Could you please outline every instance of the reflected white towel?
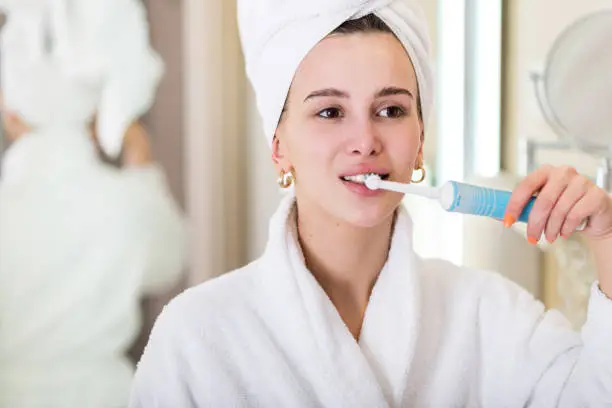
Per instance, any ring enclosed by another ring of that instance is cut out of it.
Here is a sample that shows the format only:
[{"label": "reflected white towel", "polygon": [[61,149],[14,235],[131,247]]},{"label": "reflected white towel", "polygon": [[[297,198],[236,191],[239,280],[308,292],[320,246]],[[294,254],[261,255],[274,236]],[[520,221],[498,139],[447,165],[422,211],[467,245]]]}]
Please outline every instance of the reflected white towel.
[{"label": "reflected white towel", "polygon": [[4,102],[9,109],[18,113],[31,125],[39,128],[86,124],[97,113],[97,132],[101,147],[110,157],[117,157],[121,151],[125,130],[133,121],[145,113],[153,103],[158,83],[163,73],[163,64],[160,57],[150,48],[145,8],[139,0],[26,0],[0,0],[0,8],[7,13],[8,19],[2,31],[2,86]]}]

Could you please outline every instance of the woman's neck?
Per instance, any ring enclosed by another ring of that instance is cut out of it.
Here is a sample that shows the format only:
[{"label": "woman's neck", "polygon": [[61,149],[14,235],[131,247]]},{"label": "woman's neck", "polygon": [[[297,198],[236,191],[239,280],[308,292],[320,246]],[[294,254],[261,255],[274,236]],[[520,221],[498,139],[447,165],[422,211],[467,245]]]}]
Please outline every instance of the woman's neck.
[{"label": "woman's neck", "polygon": [[394,219],[393,215],[379,225],[369,228],[357,227],[341,221],[319,211],[302,211],[298,211],[297,221],[298,237],[307,267],[328,295],[356,339],[358,338],[365,312],[372,289],[387,259]]}]

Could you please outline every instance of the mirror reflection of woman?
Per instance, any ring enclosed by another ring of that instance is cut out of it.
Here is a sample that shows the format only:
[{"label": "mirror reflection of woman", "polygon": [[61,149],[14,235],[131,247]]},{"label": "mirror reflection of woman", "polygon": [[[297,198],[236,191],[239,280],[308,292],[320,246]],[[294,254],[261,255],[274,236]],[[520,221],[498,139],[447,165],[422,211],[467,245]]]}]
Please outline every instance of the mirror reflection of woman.
[{"label": "mirror reflection of woman", "polygon": [[603,406],[612,400],[612,202],[609,196],[570,167],[544,167],[529,175],[515,190],[504,221],[510,227],[534,192],[540,192],[527,229],[529,242],[536,243],[541,236],[551,241],[571,234],[584,218],[591,218],[585,233],[597,259],[599,281],[592,287],[589,319],[581,334],[573,331],[560,313],[548,311],[524,290],[498,274],[461,267],[438,260],[423,260],[414,253],[412,223],[397,192],[371,191],[350,178],[372,172],[405,184],[422,180],[423,153],[433,92],[427,27],[415,2],[406,0],[368,1],[239,0],[239,19],[246,64],[281,185],[292,189],[271,219],[268,244],[262,257],[245,267],[190,289],[172,301],[159,318],[137,370],[130,407],[453,407],[564,407]]},{"label": "mirror reflection of woman", "polygon": [[[135,369],[127,354],[141,329],[140,303],[143,295],[167,290],[180,278],[185,262],[185,240],[182,213],[170,192],[163,170],[152,155],[148,133],[137,121],[151,104],[163,68],[141,33],[147,31],[140,2],[115,0],[111,14],[87,13],[95,2],[102,7],[109,2],[80,1],[67,3],[75,7],[73,17],[85,14],[94,19],[77,22],[80,28],[98,27],[97,17],[116,33],[122,44],[108,44],[112,36],[73,47],[61,58],[44,47],[38,22],[48,11],[49,1],[10,2],[7,22],[2,31],[2,114],[5,132],[12,141],[3,158],[0,185],[0,407],[124,408]],[[50,31],[57,47],[67,45],[57,31],[61,25]],[[117,160],[120,166],[112,166],[101,161],[101,154]],[[103,21],[109,15],[126,17],[124,21]],[[129,69],[114,70],[117,65],[128,65]]]}]

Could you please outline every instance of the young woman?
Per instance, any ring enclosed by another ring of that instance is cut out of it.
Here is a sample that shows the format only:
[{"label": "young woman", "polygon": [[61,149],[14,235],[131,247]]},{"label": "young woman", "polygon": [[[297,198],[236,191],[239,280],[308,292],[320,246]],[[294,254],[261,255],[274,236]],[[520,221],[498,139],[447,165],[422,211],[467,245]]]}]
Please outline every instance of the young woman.
[{"label": "young woman", "polygon": [[508,208],[506,224],[511,226],[532,193],[540,192],[527,230],[534,243],[543,233],[549,241],[572,233],[584,218],[590,220],[584,235],[590,240],[599,268],[599,282],[592,289],[589,320],[581,334],[573,332],[562,316],[545,308],[525,291],[495,273],[466,269],[441,261],[419,259],[412,249],[412,225],[397,193],[368,190],[350,177],[373,172],[400,183],[421,180],[426,117],[431,105],[432,80],[425,23],[410,1],[299,1],[247,0],[239,2],[240,24],[249,77],[253,84],[281,185],[295,187],[271,218],[268,244],[263,257],[241,269],[188,290],[169,304],[159,319],[137,370],[130,407],[501,407],[603,406],[612,399],[612,202],[606,193],[569,168],[545,167],[528,176],[516,190]]}]

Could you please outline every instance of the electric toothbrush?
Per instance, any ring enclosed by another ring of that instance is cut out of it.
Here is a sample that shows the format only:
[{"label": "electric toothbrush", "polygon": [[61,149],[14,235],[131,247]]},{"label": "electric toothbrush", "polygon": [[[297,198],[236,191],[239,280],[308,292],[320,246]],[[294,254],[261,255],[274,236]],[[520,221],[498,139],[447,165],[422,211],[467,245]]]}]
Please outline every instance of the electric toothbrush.
[{"label": "electric toothbrush", "polygon": [[[411,184],[407,184],[383,180],[376,174],[369,174],[364,176],[363,183],[371,190],[383,189],[402,193],[416,195],[436,200],[445,211],[473,215],[486,216],[500,220],[504,219],[508,203],[512,194],[510,191],[499,190],[453,181],[449,181],[438,187],[423,186]],[[535,201],[537,197],[532,197],[524,208],[517,221],[522,222],[527,222]],[[585,229],[588,221],[584,220],[576,230],[581,231]]]}]

